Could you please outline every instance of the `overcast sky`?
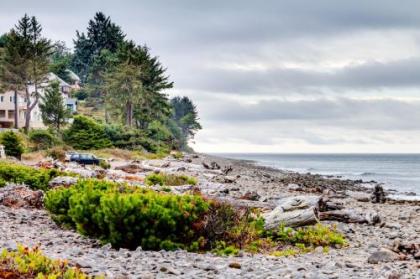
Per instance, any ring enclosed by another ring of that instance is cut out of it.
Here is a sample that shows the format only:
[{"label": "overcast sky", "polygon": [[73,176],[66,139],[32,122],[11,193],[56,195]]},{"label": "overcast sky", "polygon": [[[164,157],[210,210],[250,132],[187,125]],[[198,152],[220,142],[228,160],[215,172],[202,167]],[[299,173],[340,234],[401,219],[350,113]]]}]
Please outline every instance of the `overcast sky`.
[{"label": "overcast sky", "polygon": [[85,31],[88,21],[96,11],[102,11],[123,29],[129,38],[140,44],[147,44],[167,68],[176,88],[168,94],[190,96],[197,104],[203,128],[196,136],[194,147],[197,151],[210,152],[420,152],[420,0],[392,1],[383,0],[339,1],[300,1],[296,0],[234,1],[221,0],[203,1],[184,0],[170,1],[86,1],[23,1],[15,0],[0,2],[0,33],[8,31],[24,13],[37,16],[44,28],[44,35],[54,40],[63,40],[71,47],[76,30]]}]

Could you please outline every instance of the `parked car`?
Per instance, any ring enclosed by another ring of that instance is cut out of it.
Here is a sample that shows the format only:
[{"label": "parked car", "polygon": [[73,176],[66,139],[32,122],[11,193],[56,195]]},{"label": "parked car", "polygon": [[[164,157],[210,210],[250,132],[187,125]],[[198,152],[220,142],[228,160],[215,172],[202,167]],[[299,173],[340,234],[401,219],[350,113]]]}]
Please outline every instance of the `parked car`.
[{"label": "parked car", "polygon": [[70,157],[70,162],[76,162],[80,164],[87,165],[99,165],[100,161],[101,160],[97,158],[93,155],[89,154],[81,154],[75,153],[77,154],[72,154]]}]

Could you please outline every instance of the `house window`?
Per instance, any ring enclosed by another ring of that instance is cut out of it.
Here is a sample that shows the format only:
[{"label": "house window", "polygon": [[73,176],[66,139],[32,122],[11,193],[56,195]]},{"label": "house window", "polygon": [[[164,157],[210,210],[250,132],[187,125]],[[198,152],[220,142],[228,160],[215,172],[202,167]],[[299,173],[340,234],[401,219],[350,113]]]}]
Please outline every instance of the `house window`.
[{"label": "house window", "polygon": [[6,116],[6,111],[4,110],[0,110],[0,118],[5,118]]},{"label": "house window", "polygon": [[13,96],[10,96],[10,102],[13,102]]},{"label": "house window", "polygon": [[9,110],[8,113],[8,117],[9,119],[13,119],[14,117],[14,110]]},{"label": "house window", "polygon": [[0,102],[3,102],[4,100],[4,96],[0,96]]}]

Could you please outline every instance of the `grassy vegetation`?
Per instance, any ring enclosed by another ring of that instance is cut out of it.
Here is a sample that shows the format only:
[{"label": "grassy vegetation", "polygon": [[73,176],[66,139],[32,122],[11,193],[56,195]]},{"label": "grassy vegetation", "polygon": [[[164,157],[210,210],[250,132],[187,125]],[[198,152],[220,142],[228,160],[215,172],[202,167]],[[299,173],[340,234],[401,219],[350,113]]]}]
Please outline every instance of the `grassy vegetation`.
[{"label": "grassy vegetation", "polygon": [[170,174],[162,173],[154,173],[147,175],[145,179],[145,184],[149,186],[157,185],[164,186],[172,186],[191,185],[195,185],[197,184],[197,180],[196,178],[185,175]]},{"label": "grassy vegetation", "polygon": [[[19,245],[17,251],[12,251],[10,252],[5,249],[0,253],[0,278],[25,278],[32,279],[30,278],[43,279],[83,279],[94,278],[85,274],[76,268],[70,267],[66,261],[58,260],[53,260],[43,255],[43,254],[38,248],[30,249]],[[95,277],[97,279],[104,277]]]},{"label": "grassy vegetation", "polygon": [[55,169],[38,169],[34,168],[13,163],[9,161],[0,161],[0,187],[5,185],[6,182],[11,182],[20,184],[24,184],[28,186],[33,189],[47,190],[49,181],[57,176],[64,175],[69,175],[68,173],[64,173],[59,171]]},{"label": "grassy vegetation", "polygon": [[94,154],[98,157],[107,159],[109,158],[113,158],[125,160],[141,160],[148,159],[146,160],[157,159],[161,159],[167,156],[168,154],[163,152],[159,153],[151,153],[143,151],[135,150],[128,150],[116,148],[104,148],[106,149],[93,150],[89,151]]}]

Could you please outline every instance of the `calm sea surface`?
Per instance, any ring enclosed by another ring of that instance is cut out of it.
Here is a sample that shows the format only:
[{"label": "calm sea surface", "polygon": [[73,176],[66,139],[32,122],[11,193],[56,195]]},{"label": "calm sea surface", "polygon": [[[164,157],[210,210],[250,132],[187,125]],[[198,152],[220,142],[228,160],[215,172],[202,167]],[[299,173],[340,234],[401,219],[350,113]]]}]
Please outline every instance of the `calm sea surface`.
[{"label": "calm sea surface", "polygon": [[223,157],[238,159],[254,160],[257,164],[276,168],[304,173],[308,172],[317,174],[341,176],[344,178],[357,179],[362,179],[365,181],[373,180],[384,183],[386,188],[393,189],[403,192],[414,192],[420,195],[420,154],[216,154]]}]

